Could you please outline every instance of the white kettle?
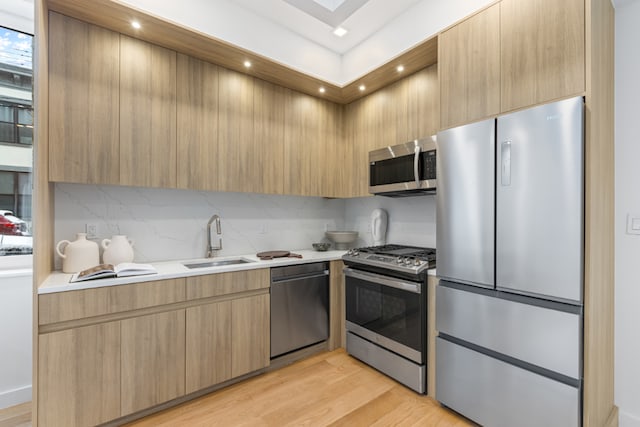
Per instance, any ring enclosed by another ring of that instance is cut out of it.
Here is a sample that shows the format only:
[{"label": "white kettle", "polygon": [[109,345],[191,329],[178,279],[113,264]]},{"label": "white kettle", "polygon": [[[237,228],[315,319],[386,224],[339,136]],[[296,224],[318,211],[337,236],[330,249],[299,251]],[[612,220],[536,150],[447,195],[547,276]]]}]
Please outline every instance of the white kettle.
[{"label": "white kettle", "polygon": [[62,268],[64,273],[75,273],[95,266],[99,264],[99,249],[97,243],[86,239],[86,233],[77,233],[75,241],[71,242],[67,240],[63,240],[57,243],[56,248],[56,252],[63,259]]},{"label": "white kettle", "polygon": [[106,239],[102,240],[101,244],[104,250],[103,257],[104,263],[116,265],[125,262],[132,262],[134,258],[133,245],[135,243],[124,235],[115,235],[110,239]]}]

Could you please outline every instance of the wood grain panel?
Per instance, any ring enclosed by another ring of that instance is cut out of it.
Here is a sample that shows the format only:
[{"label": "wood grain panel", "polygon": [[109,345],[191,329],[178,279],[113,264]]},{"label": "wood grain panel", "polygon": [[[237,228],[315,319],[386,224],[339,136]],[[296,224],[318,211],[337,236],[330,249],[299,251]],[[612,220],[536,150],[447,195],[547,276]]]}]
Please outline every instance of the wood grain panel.
[{"label": "wood grain panel", "polygon": [[407,141],[429,137],[438,133],[440,122],[440,101],[438,73],[438,65],[433,65],[422,70],[407,78],[408,86],[407,99],[408,109],[408,120],[407,124],[408,132],[408,136]]},{"label": "wood grain panel", "polygon": [[218,66],[178,53],[177,62],[177,182],[178,188],[216,191],[218,186]]},{"label": "wood grain panel", "polygon": [[176,52],[125,36],[120,36],[120,184],[149,187],[176,187],[176,152],[177,148],[176,119]]},{"label": "wood grain panel", "polygon": [[42,294],[38,296],[39,325],[97,316],[109,313],[109,308],[108,299],[109,289],[105,287],[91,289],[63,292],[46,294]]},{"label": "wood grain panel", "polygon": [[121,320],[121,415],[126,415],[164,402],[184,395],[185,389],[185,310],[174,311],[129,319]]},{"label": "wood grain panel", "polygon": [[439,66],[441,103],[440,110],[441,116],[440,127],[446,128],[485,118],[500,112],[500,4],[496,4],[441,33],[439,41]]},{"label": "wood grain panel", "polygon": [[502,84],[501,110],[503,112],[573,95],[582,94],[585,89],[585,7],[583,0],[568,0],[560,2],[553,0],[505,0],[501,2],[500,41],[501,52]]},{"label": "wood grain panel", "polygon": [[270,357],[270,295],[260,295],[251,297],[237,299],[232,301],[232,374],[233,378],[268,366]]},{"label": "wood grain panel", "polygon": [[260,269],[240,271],[188,277],[186,280],[186,296],[187,300],[217,296],[236,293],[250,290],[265,289],[270,287],[270,269]]},{"label": "wood grain panel", "polygon": [[585,252],[584,339],[584,357],[583,426],[594,427],[603,425],[618,426],[617,409],[614,405],[614,286],[615,257],[614,227],[615,223],[614,200],[615,188],[614,133],[614,10],[609,0],[588,0],[586,4],[587,27],[586,146],[585,169]]},{"label": "wood grain panel", "polygon": [[184,301],[186,293],[185,288],[186,278],[178,278],[165,280],[148,282],[144,282],[127,285],[114,286],[108,287],[108,302],[109,312],[112,313],[132,310]]},{"label": "wood grain panel", "polygon": [[186,309],[186,394],[232,379],[232,354],[231,313],[232,305],[231,301],[226,301]]},{"label": "wood grain panel", "polygon": [[261,176],[257,175],[254,166],[259,164],[260,156],[256,154],[256,147],[260,143],[254,140],[254,128],[253,105],[254,87],[253,78],[224,68],[219,68],[219,75],[218,142],[218,187],[222,191],[249,192],[255,188],[252,183],[261,183]]},{"label": "wood grain panel", "polygon": [[119,46],[119,34],[51,12],[49,35],[49,86],[53,89],[49,95],[49,180],[95,184],[119,184],[119,178]]},{"label": "wood grain panel", "polygon": [[345,264],[340,260],[330,262],[330,334],[328,344],[328,350],[331,351],[341,347],[346,347],[346,337],[345,328],[346,322],[345,299],[345,287],[343,269]]},{"label": "wood grain panel", "polygon": [[271,194],[284,194],[284,121],[285,91],[283,87],[274,85],[259,79],[254,79],[254,133],[253,138],[254,160],[250,166],[250,176],[253,178],[247,181],[251,186],[249,191]]},{"label": "wood grain panel", "polygon": [[322,182],[319,178],[324,172],[319,165],[323,165],[325,152],[321,139],[321,121],[326,113],[326,104],[308,95],[286,89],[285,104],[285,124],[284,139],[285,149],[284,164],[285,168],[284,179],[284,194],[311,196],[322,196],[323,188]]},{"label": "wood grain panel", "polygon": [[351,144],[352,156],[352,161],[351,165],[352,171],[352,178],[354,183],[352,195],[356,197],[368,196],[369,174],[368,147],[367,141],[368,137],[368,131],[366,118],[367,108],[366,98],[350,104],[345,108],[346,137]]},{"label": "wood grain panel", "polygon": [[118,321],[48,334],[39,336],[38,371],[38,425],[67,427],[78,426],[92,426],[120,417],[120,325]]}]

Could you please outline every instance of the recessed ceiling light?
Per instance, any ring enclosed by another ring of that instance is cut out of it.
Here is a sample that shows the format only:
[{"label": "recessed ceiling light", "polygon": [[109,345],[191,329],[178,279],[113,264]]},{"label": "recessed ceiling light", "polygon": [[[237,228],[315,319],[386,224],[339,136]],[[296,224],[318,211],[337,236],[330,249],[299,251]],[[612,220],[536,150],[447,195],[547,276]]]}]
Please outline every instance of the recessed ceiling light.
[{"label": "recessed ceiling light", "polygon": [[247,68],[250,68],[252,64],[251,63],[249,60],[245,60],[244,62],[244,66]]},{"label": "recessed ceiling light", "polygon": [[339,37],[342,37],[347,34],[348,30],[347,30],[344,28],[339,26],[334,29],[333,34]]},{"label": "recessed ceiling light", "polygon": [[137,21],[135,20],[131,22],[131,26],[135,29],[139,29],[141,28],[141,24]]},{"label": "recessed ceiling light", "polygon": [[400,66],[396,66],[398,67],[396,68],[398,72],[403,72],[404,70],[404,66],[402,65],[398,65]]},{"label": "recessed ceiling light", "polygon": [[362,84],[362,85],[359,86],[359,90],[362,91],[364,91],[366,88],[366,86]]},{"label": "recessed ceiling light", "polygon": [[319,90],[320,93],[325,93],[326,91],[327,90],[323,87],[320,87]]}]

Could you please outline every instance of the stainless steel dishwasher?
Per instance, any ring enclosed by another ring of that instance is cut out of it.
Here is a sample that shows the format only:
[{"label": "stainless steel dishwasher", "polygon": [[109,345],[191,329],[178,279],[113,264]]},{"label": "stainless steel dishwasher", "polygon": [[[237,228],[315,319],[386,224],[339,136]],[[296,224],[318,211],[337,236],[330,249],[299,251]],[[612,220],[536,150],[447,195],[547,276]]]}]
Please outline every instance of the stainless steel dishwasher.
[{"label": "stainless steel dishwasher", "polygon": [[326,262],[314,263],[271,268],[271,320],[270,324],[271,338],[271,358],[279,356],[301,348],[327,340],[329,335],[329,264]]}]

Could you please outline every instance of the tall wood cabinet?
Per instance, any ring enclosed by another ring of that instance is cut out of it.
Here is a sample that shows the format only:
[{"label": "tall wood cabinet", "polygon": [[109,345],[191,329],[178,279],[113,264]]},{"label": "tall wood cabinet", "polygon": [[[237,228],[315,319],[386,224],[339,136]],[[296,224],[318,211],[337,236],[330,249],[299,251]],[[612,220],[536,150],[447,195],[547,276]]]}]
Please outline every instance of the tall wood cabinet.
[{"label": "tall wood cabinet", "polygon": [[120,158],[120,184],[147,187],[176,187],[176,52],[129,37],[120,35],[120,103],[119,108],[120,136]]},{"label": "tall wood cabinet", "polygon": [[91,184],[120,184],[119,121],[119,34],[93,25],[52,12],[49,17],[49,82],[52,89],[49,94],[49,179],[53,181],[80,182]]},{"label": "tall wood cabinet", "polygon": [[248,167],[250,174],[244,180],[247,191],[271,194],[284,194],[284,137],[285,115],[285,88],[258,79],[254,79],[253,108],[254,115],[253,132],[253,149]]}]

